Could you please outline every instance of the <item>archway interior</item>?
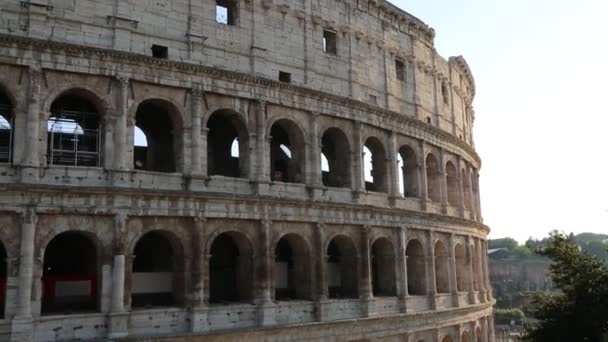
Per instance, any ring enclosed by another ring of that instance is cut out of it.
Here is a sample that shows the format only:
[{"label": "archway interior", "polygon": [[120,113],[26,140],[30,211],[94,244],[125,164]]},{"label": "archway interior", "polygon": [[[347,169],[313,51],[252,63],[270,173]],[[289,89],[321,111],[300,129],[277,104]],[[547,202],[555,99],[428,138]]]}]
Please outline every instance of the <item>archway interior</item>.
[{"label": "archway interior", "polygon": [[209,263],[209,302],[213,304],[226,304],[238,302],[247,302],[251,300],[252,296],[252,281],[253,277],[252,262],[251,258],[252,254],[251,247],[244,237],[237,233],[223,233],[216,238],[213,242],[210,249],[211,257]]},{"label": "archway interior", "polygon": [[212,114],[207,123],[208,133],[207,139],[208,175],[219,175],[229,177],[243,177],[242,170],[244,170],[243,163],[241,156],[247,156],[246,144],[243,145],[244,133],[239,134],[239,128],[238,114],[225,110],[220,110]]},{"label": "archway interior", "polygon": [[404,146],[399,150],[398,154],[399,168],[401,172],[399,172],[401,194],[405,197],[418,197],[418,162],[414,150],[408,146]]},{"label": "archway interior", "polygon": [[133,307],[176,306],[175,285],[175,257],[172,245],[169,239],[159,232],[151,232],[144,235],[137,243],[134,250],[134,257],[132,269],[132,278],[131,301]]},{"label": "archway interior", "polygon": [[179,151],[175,143],[175,126],[171,117],[171,113],[168,105],[159,101],[150,100],[140,104],[136,114],[134,132],[137,133],[137,128],[142,132],[145,137],[146,145],[142,144],[141,137],[139,143],[134,138],[134,167],[137,169],[160,172],[176,172],[177,156]]},{"label": "archway interior", "polygon": [[465,331],[461,336],[461,342],[470,342],[469,336],[468,332]]},{"label": "archway interior", "polygon": [[4,318],[5,307],[6,299],[6,295],[7,273],[7,254],[3,244],[0,242],[0,319]]},{"label": "archway interior", "polygon": [[328,290],[329,298],[358,298],[358,284],[356,258],[356,251],[353,242],[345,236],[338,236],[330,241],[327,250],[327,270]]},{"label": "archway interior", "polygon": [[363,158],[364,170],[365,188],[367,191],[386,192],[386,157],[381,143],[375,138],[368,138],[363,149],[364,153]]},{"label": "archway interior", "polygon": [[304,151],[304,142],[300,132],[296,125],[292,122],[287,120],[280,120],[273,124],[270,134],[271,138],[270,156],[271,158],[271,180],[280,182],[301,183],[304,181],[303,163]]},{"label": "archway interior", "polygon": [[330,128],[323,134],[321,143],[322,145],[321,149],[322,161],[325,157],[325,164],[322,162],[322,180],[324,185],[330,187],[350,187],[350,175],[349,171],[350,167],[350,151],[347,139],[344,133],[340,130],[336,128]]},{"label": "archway interior", "polygon": [[60,97],[51,104],[51,114],[48,120],[48,143],[47,152],[48,163],[54,165],[89,166],[101,166],[101,118],[93,103],[81,96],[74,94],[68,94]]},{"label": "archway interior", "polygon": [[457,173],[456,169],[452,163],[448,162],[446,165],[446,175],[447,191],[448,203],[452,206],[457,206],[459,201],[458,182]]},{"label": "archway interior", "polygon": [[447,251],[444,245],[441,241],[437,241],[435,245],[434,251],[435,259],[435,271],[436,285],[437,293],[449,293],[449,284],[448,261],[448,256]]},{"label": "archway interior", "polygon": [[435,202],[441,202],[440,187],[440,177],[437,160],[433,154],[429,154],[426,159],[427,188],[428,198]]},{"label": "archway interior", "polygon": [[97,250],[95,243],[82,233],[76,232],[65,232],[55,237],[46,247],[44,256],[42,281],[43,285],[42,314],[63,314],[75,312],[88,312],[95,311],[98,306],[98,273]]},{"label": "archway interior", "polygon": [[466,269],[467,271],[466,262],[466,255],[464,247],[460,243],[455,246],[456,269],[457,281],[457,289],[462,292],[466,290]]},{"label": "archway interior", "polygon": [[371,249],[372,275],[372,289],[374,297],[387,297],[396,296],[395,272],[395,257],[393,247],[389,240],[385,238],[380,238],[374,242]]},{"label": "archway interior", "polygon": [[426,280],[425,257],[422,245],[418,240],[411,240],[406,247],[407,271],[407,277],[408,293],[411,295],[426,295]]},{"label": "archway interior", "polygon": [[441,342],[451,342],[453,341],[451,337],[449,336],[445,336],[442,340]]},{"label": "archway interior", "polygon": [[12,161],[12,140],[13,129],[12,131],[13,124],[12,105],[10,99],[4,94],[0,91],[0,163],[8,163]]},{"label": "archway interior", "polygon": [[306,243],[299,237],[292,234],[288,234],[280,239],[275,248],[275,267],[274,272],[275,284],[275,296],[276,300],[309,300],[311,297],[310,285],[311,281],[310,276],[310,263],[308,249]]}]

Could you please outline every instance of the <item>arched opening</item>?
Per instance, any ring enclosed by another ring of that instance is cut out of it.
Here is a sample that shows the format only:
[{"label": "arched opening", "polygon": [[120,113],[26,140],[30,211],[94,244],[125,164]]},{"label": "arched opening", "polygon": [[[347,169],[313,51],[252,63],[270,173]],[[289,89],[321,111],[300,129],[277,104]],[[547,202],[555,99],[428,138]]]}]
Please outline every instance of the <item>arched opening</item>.
[{"label": "arched opening", "polygon": [[236,232],[226,232],[215,238],[210,248],[209,275],[209,302],[213,304],[226,304],[238,302],[251,302],[253,293],[253,272],[252,263],[253,251],[250,243],[243,234]]},{"label": "arched opening", "polygon": [[270,155],[271,159],[271,179],[275,181],[295,183],[303,183],[305,180],[305,141],[301,131],[295,123],[285,119],[281,119],[274,123],[270,131],[271,139]]},{"label": "arched opening", "polygon": [[461,342],[471,342],[469,337],[469,333],[466,331],[464,331],[461,336]]},{"label": "arched opening", "polygon": [[179,116],[176,109],[170,104],[161,100],[147,100],[140,104],[137,110],[135,119],[134,136],[139,128],[145,137],[146,144],[141,144],[141,136],[139,137],[140,141],[138,147],[138,142],[134,138],[134,168],[142,170],[173,173],[177,171],[177,166],[180,162],[181,150],[179,143],[181,134],[180,130],[182,125],[177,121]]},{"label": "arched opening", "polygon": [[371,250],[372,282],[373,297],[387,297],[396,296],[395,272],[395,255],[392,243],[386,238],[378,238],[373,244]]},{"label": "arched opening", "polygon": [[470,178],[470,177],[467,172],[463,168],[461,172],[462,182],[462,186],[464,193],[464,202],[465,200],[464,206],[465,208],[470,209],[471,199]]},{"label": "arched opening", "polygon": [[462,292],[466,290],[466,255],[464,247],[460,244],[455,245],[455,254],[457,283],[457,287],[458,291]]},{"label": "arched opening", "polygon": [[8,163],[12,162],[12,155],[13,133],[13,107],[9,98],[5,94],[0,91],[0,163]]},{"label": "arched opening", "polygon": [[49,165],[83,166],[96,167],[101,165],[101,147],[102,143],[101,124],[101,118],[95,106],[90,100],[76,92],[71,92],[57,98],[52,104],[47,126],[48,135],[47,142],[47,160]]},{"label": "arched opening", "polygon": [[145,234],[139,240],[135,246],[132,273],[131,303],[133,308],[141,308],[175,306],[177,305],[177,297],[175,292],[177,280],[177,263],[178,259],[175,253],[171,240],[160,231],[154,231]]},{"label": "arched opening", "polygon": [[454,166],[452,162],[446,162],[446,177],[448,201],[449,205],[453,206],[457,206],[459,201],[458,180],[457,170]]},{"label": "arched opening", "polygon": [[306,242],[300,237],[294,234],[288,234],[280,239],[276,245],[275,250],[275,268],[274,272],[275,284],[275,298],[278,300],[307,300],[311,299],[311,271],[310,254]]},{"label": "arched opening", "polygon": [[453,340],[450,336],[446,336],[440,341],[443,342],[452,342]]},{"label": "arched opening", "polygon": [[449,293],[449,280],[448,261],[448,257],[447,250],[444,245],[441,241],[436,241],[434,250],[435,264],[435,275],[436,287],[437,293]]},{"label": "arched opening", "polygon": [[238,113],[232,110],[222,109],[214,112],[209,118],[207,122],[208,133],[207,136],[207,166],[209,175],[217,175],[238,178],[247,178],[247,160],[249,154],[248,147],[248,132]]},{"label": "arched opening", "polygon": [[419,241],[414,239],[409,241],[406,248],[407,270],[407,277],[408,293],[411,295],[426,295],[426,278],[425,257],[422,245]]},{"label": "arched opening", "polygon": [[399,165],[401,171],[400,176],[401,187],[400,188],[404,197],[418,197],[418,163],[415,151],[410,146],[404,146],[399,149],[398,155]]},{"label": "arched opening", "polygon": [[64,314],[96,311],[98,307],[98,265],[97,246],[88,236],[80,232],[65,232],[58,235],[50,241],[45,250],[44,256],[42,281],[43,285],[42,304],[42,314]]},{"label": "arched opening", "polygon": [[438,167],[438,163],[436,157],[432,154],[428,154],[426,160],[427,189],[428,198],[435,202],[441,202],[440,187],[441,181]]},{"label": "arched opening", "polygon": [[344,235],[340,235],[332,239],[329,244],[327,250],[327,273],[329,298],[358,298],[358,277],[357,258],[355,246],[352,240]]},{"label": "arched opening", "polygon": [[322,175],[323,185],[330,187],[350,187],[351,182],[350,169],[350,150],[348,140],[343,131],[337,128],[329,128],[324,133],[322,137],[322,149],[321,147],[322,156],[325,156],[327,161],[327,170],[322,170]]},{"label": "arched opening", "polygon": [[377,138],[371,137],[366,140],[364,147],[363,163],[364,167],[365,187],[367,191],[385,192],[387,191],[386,172],[386,156],[383,145]]},{"label": "arched opening", "polygon": [[7,273],[7,254],[3,244],[0,241],[0,319],[4,318],[5,309],[6,305],[6,295]]}]

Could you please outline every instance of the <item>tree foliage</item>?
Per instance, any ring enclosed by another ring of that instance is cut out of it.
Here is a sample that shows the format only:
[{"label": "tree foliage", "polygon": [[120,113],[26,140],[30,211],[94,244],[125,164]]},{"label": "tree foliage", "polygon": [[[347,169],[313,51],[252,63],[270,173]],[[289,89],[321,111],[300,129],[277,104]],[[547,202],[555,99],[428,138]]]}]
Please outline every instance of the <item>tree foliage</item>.
[{"label": "tree foliage", "polygon": [[587,341],[592,342],[606,341],[608,329],[608,268],[601,260],[585,251],[580,250],[573,238],[569,238],[562,234],[553,233],[546,246],[540,253],[552,259],[553,263],[549,269],[550,276],[557,288],[562,292],[558,294],[537,294],[533,300],[534,306],[531,314],[540,321],[536,325],[528,326],[527,330],[528,340],[542,342],[548,341],[555,342]]},{"label": "tree foliage", "polygon": [[514,248],[518,246],[518,242],[515,239],[506,237],[508,238],[493,239],[489,240],[488,245],[489,243],[488,248],[490,249],[505,248],[509,250],[513,250]]}]

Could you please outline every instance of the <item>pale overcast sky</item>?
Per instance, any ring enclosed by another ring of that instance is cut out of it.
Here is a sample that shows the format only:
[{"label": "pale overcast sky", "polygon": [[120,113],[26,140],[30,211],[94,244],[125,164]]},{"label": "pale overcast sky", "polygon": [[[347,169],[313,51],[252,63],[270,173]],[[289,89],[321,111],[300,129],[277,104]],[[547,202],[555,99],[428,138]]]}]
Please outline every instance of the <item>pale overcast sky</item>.
[{"label": "pale overcast sky", "polygon": [[530,236],[543,237],[552,229],[578,233],[585,231],[608,233],[608,171],[606,157],[608,146],[608,6],[607,0],[507,0],[499,1],[477,0],[443,0],[393,1],[396,5],[419,18],[436,30],[436,48],[443,57],[464,55],[476,79],[477,94],[474,103],[476,114],[474,130],[476,148],[482,159],[480,187],[484,221],[492,230],[490,238],[510,236],[522,241]]}]

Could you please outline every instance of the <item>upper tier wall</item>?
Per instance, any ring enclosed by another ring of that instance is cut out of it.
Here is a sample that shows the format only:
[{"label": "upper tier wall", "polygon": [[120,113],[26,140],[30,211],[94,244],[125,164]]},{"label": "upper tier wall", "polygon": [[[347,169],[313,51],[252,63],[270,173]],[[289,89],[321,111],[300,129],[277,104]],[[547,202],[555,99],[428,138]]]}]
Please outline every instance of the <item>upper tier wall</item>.
[{"label": "upper tier wall", "polygon": [[[0,0],[0,33],[30,37],[148,55],[152,55],[152,45],[166,46],[168,59],[204,65],[241,72],[268,79],[278,79],[280,71],[291,74],[289,82],[369,103],[419,119],[447,131],[472,145],[472,101],[475,90],[474,81],[463,57],[455,57],[445,60],[437,54],[433,46],[434,30],[419,20],[385,1],[287,0],[244,0],[235,3],[232,25],[217,23],[215,1],[171,0],[123,1],[107,0],[50,0],[20,1]],[[324,51],[324,30],[336,33],[335,53]],[[399,71],[398,62],[403,63],[403,71]]]}]

